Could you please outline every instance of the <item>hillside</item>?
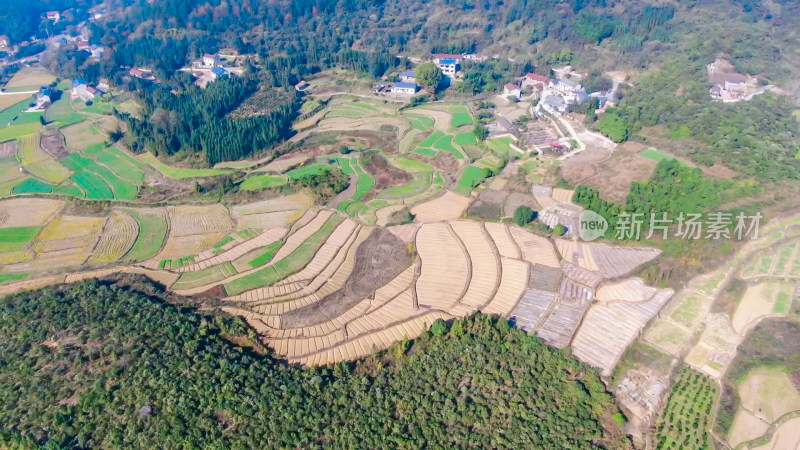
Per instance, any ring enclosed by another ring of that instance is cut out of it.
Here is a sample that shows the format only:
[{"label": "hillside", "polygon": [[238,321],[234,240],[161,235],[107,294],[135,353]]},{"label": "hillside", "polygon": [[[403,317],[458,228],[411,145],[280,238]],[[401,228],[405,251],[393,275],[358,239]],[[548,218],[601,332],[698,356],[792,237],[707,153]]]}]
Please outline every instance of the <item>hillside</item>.
[{"label": "hillside", "polygon": [[[617,408],[594,372],[503,322],[478,315],[447,325],[439,321],[425,337],[396,345],[389,352],[357,362],[317,370],[285,365],[260,354],[254,336],[238,318],[202,315],[185,306],[166,304],[163,294],[146,295],[119,284],[88,283],[9,297],[3,301],[0,330],[7,338],[0,359],[16,363],[2,366],[1,378],[15,380],[0,389],[0,420],[4,425],[0,446],[19,444],[24,448],[46,441],[69,447],[131,448],[181,445],[189,447],[304,447],[355,448],[439,446],[522,447],[547,444],[565,448],[625,448],[624,437],[612,417]],[[255,353],[238,345],[256,345]]]}]

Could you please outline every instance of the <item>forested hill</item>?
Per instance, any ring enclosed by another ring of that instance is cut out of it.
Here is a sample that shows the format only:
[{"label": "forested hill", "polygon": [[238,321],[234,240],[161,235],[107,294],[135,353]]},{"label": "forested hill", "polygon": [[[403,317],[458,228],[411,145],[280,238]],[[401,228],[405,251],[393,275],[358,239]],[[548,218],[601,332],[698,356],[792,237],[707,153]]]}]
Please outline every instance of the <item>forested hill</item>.
[{"label": "forested hill", "polygon": [[[695,39],[701,42],[713,40],[718,51],[730,53],[735,59],[761,61],[750,68],[757,71],[780,69],[784,60],[795,60],[792,41],[800,6],[793,0],[707,0],[700,2],[652,3],[629,0],[383,0],[293,0],[271,1],[245,0],[180,0],[138,1],[128,8],[129,0],[113,0],[107,3],[112,14],[104,25],[94,27],[94,39],[117,49],[115,61],[120,64],[157,64],[169,69],[203,53],[230,46],[242,52],[284,58],[292,62],[288,71],[302,72],[306,66],[330,66],[339,52],[358,50],[393,53],[477,52],[532,60],[537,66],[585,57],[584,63],[593,65],[588,55],[601,56],[599,63],[618,67],[624,63],[643,66]],[[594,53],[599,43],[602,52]]]},{"label": "forested hill", "polygon": [[478,315],[447,325],[441,321],[434,324],[428,334],[360,362],[313,369],[290,366],[230,343],[251,343],[255,336],[237,317],[200,315],[188,308],[168,305],[157,294],[143,295],[119,284],[88,283],[22,294],[3,299],[0,309],[0,362],[0,448],[28,448],[48,442],[55,447],[102,448],[445,448],[539,448],[627,448],[615,405],[596,372],[501,321]]}]

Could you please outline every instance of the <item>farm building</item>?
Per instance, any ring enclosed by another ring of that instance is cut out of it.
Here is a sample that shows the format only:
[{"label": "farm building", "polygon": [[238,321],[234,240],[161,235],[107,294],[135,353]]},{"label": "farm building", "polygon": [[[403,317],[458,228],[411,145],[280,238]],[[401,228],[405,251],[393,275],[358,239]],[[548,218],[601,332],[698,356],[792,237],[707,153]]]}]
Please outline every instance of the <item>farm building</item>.
[{"label": "farm building", "polygon": [[220,58],[218,54],[204,54],[201,63],[203,67],[211,68],[216,67],[220,64]]},{"label": "farm building", "polygon": [[84,51],[91,52],[90,47],[90,45],[88,41],[76,41],[76,46],[79,51]]},{"label": "farm building", "polygon": [[511,96],[516,98],[519,99],[521,95],[521,91],[520,87],[513,83],[508,83],[504,85],[504,88],[503,95],[507,97]]},{"label": "farm building", "polygon": [[399,79],[401,82],[410,83],[415,83],[415,76],[413,72],[414,71],[401,71],[399,75]]},{"label": "farm building", "polygon": [[35,103],[34,110],[45,110],[51,105],[52,101],[51,99],[52,91],[43,86],[35,95]]},{"label": "farm building", "polygon": [[533,86],[540,85],[542,88],[549,85],[552,81],[547,77],[533,73],[527,73],[522,81],[522,86]]},{"label": "farm building", "polygon": [[134,77],[143,79],[148,80],[152,80],[153,76],[151,72],[137,68],[132,68],[129,70],[129,74]]},{"label": "farm building", "polygon": [[48,21],[52,21],[56,24],[60,19],[61,17],[59,12],[57,11],[50,11],[46,12],[46,18]]},{"label": "farm building", "polygon": [[93,101],[95,97],[103,94],[97,88],[84,84],[80,84],[73,87],[72,98],[81,98],[84,102],[88,102]]},{"label": "farm building", "polygon": [[298,91],[303,91],[309,87],[310,87],[310,84],[308,82],[304,81],[301,81],[295,85],[295,89]]},{"label": "farm building", "polygon": [[542,101],[542,106],[547,110],[552,113],[560,113],[565,112],[567,108],[567,104],[561,96],[553,95],[547,95]]},{"label": "farm building", "polygon": [[414,83],[398,82],[391,88],[391,92],[397,94],[410,94],[412,95],[417,92],[417,85]]},{"label": "farm building", "polygon": [[736,101],[745,99],[747,90],[755,87],[756,78],[751,79],[745,75],[730,71],[723,71],[718,68],[718,62],[710,65],[709,69],[712,86],[710,93],[711,97],[716,100],[727,101]]}]

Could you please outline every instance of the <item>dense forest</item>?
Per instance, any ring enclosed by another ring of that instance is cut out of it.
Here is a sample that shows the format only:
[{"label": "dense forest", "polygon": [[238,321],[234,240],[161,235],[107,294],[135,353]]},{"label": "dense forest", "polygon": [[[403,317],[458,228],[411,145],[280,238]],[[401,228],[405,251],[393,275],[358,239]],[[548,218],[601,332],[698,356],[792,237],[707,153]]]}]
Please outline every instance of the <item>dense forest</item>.
[{"label": "dense forest", "polygon": [[[128,140],[133,150],[143,150],[147,148],[156,153],[174,154],[182,150],[194,150],[203,152],[208,163],[213,164],[221,161],[241,159],[257,151],[267,148],[288,138],[291,132],[291,123],[299,106],[293,90],[267,112],[233,119],[226,116],[259,89],[259,81],[250,76],[228,78],[212,83],[204,90],[194,85],[188,75],[181,73],[170,86],[157,85],[138,90],[138,96],[144,106],[142,119],[126,115],[130,132],[135,139]],[[176,93],[175,85],[181,90]]]},{"label": "dense forest", "polygon": [[[64,31],[68,27],[86,19],[89,15],[87,9],[101,2],[100,0],[60,0],[34,1],[0,0],[0,35],[7,35],[13,43],[17,43],[28,40],[32,37],[44,38]],[[62,12],[62,19],[57,23],[43,20],[45,13],[52,10]]]},{"label": "dense forest", "polygon": [[426,335],[361,361],[314,369],[291,366],[258,353],[255,334],[239,319],[224,315],[202,315],[190,307],[166,303],[157,289],[144,286],[140,292],[120,283],[85,282],[6,297],[0,307],[0,334],[5,337],[0,352],[0,408],[0,447],[29,447],[48,442],[57,446],[112,448],[297,448],[318,447],[337,448],[436,447],[525,448],[549,446],[553,448],[626,447],[619,411],[595,371],[502,321],[478,314],[451,324],[437,321]]}]

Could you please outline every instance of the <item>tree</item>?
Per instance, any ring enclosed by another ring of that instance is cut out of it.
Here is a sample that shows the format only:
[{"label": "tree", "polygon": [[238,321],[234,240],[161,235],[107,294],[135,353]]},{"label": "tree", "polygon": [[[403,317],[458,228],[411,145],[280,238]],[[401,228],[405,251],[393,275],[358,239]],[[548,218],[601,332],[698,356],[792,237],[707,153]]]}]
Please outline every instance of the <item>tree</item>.
[{"label": "tree", "polygon": [[473,132],[478,139],[482,141],[483,140],[485,140],[488,135],[489,131],[487,127],[480,123],[476,123],[473,129]]},{"label": "tree", "polygon": [[627,122],[614,112],[607,112],[597,123],[597,130],[606,135],[615,142],[624,142],[629,137],[629,131]]},{"label": "tree", "polygon": [[524,226],[533,221],[537,216],[537,212],[526,206],[519,206],[516,210],[512,219],[515,224],[519,226]]},{"label": "tree", "polygon": [[563,225],[562,224],[558,224],[554,229],[554,233],[558,236],[562,236],[567,232],[567,228]]},{"label": "tree", "polygon": [[440,69],[432,62],[426,62],[418,65],[415,70],[414,73],[417,83],[433,92],[436,92],[444,77]]}]

